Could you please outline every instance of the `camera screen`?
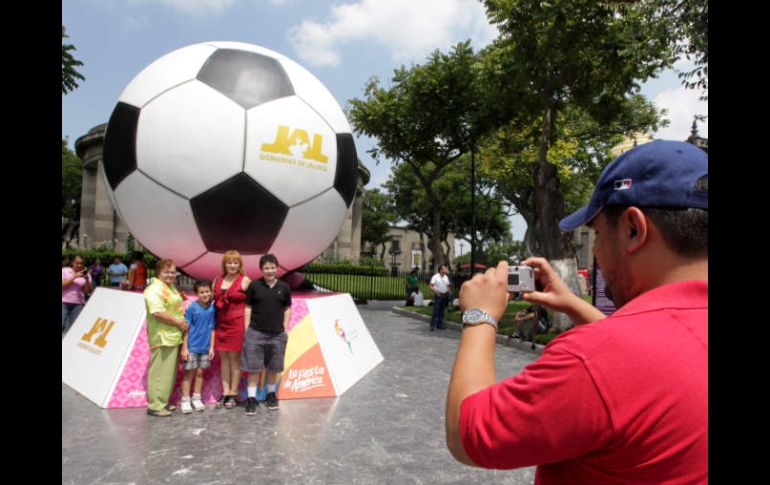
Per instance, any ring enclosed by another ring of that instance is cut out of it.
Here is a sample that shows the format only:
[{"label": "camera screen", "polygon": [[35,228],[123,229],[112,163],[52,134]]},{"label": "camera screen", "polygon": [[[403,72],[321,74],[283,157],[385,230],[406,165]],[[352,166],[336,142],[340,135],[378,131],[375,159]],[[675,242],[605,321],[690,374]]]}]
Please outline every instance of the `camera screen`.
[{"label": "camera screen", "polygon": [[517,273],[512,273],[514,274],[509,273],[508,276],[508,285],[518,285],[519,283],[519,274]]}]

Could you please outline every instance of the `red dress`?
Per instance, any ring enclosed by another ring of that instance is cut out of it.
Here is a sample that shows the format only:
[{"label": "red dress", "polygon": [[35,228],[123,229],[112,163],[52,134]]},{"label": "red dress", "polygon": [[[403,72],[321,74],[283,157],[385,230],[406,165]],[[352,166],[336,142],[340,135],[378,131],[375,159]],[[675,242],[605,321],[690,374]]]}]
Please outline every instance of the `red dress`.
[{"label": "red dress", "polygon": [[226,290],[222,290],[223,277],[217,278],[215,289],[216,322],[215,335],[215,349],[221,351],[241,351],[244,337],[244,315],[246,295],[242,288],[243,275],[239,275]]}]

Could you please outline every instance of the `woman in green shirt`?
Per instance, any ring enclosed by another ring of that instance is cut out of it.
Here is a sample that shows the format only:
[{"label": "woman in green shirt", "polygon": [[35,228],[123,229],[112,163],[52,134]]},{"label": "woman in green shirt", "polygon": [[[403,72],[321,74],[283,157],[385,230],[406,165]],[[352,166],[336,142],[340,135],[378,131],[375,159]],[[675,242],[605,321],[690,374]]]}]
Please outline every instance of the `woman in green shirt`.
[{"label": "woman in green shirt", "polygon": [[151,352],[147,382],[147,413],[152,416],[163,417],[170,416],[175,407],[168,404],[176,377],[180,347],[184,334],[189,328],[184,316],[184,298],[174,286],[177,275],[176,266],[172,259],[162,259],[156,263],[156,276],[143,292],[147,310],[147,334]]}]

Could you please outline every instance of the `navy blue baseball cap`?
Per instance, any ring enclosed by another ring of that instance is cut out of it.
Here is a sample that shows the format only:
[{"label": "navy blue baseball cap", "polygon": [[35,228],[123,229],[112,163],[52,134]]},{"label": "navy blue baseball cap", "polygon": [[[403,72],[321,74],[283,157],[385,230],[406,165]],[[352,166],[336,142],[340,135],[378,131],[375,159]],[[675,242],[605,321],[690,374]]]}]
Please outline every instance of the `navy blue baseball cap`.
[{"label": "navy blue baseball cap", "polygon": [[607,165],[601,175],[588,205],[561,220],[559,226],[564,231],[570,231],[589,222],[607,205],[671,208],[697,208],[708,209],[708,192],[695,190],[694,186],[701,177],[708,175],[708,156],[706,152],[690,143],[677,141],[655,140],[638,146],[624,153]]}]

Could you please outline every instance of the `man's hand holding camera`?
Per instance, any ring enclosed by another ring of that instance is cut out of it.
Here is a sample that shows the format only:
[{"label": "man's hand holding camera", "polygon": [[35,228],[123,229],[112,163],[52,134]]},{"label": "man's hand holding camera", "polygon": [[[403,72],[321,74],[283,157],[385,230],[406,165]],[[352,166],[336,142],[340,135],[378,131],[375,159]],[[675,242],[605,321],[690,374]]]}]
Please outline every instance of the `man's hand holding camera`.
[{"label": "man's hand holding camera", "polygon": [[525,260],[522,264],[534,268],[538,291],[522,292],[522,299],[531,303],[543,305],[554,311],[566,313],[575,324],[589,323],[606,317],[603,313],[573,293],[562,279],[551,266],[546,259],[534,257]]},{"label": "man's hand holding camera", "polygon": [[492,316],[499,321],[505,311],[508,299],[508,294],[506,290],[508,278],[508,264],[504,261],[499,263],[497,267],[488,269],[484,274],[478,273],[469,281],[465,282],[462,286],[460,293],[460,305],[462,312],[472,308],[479,308]]}]

